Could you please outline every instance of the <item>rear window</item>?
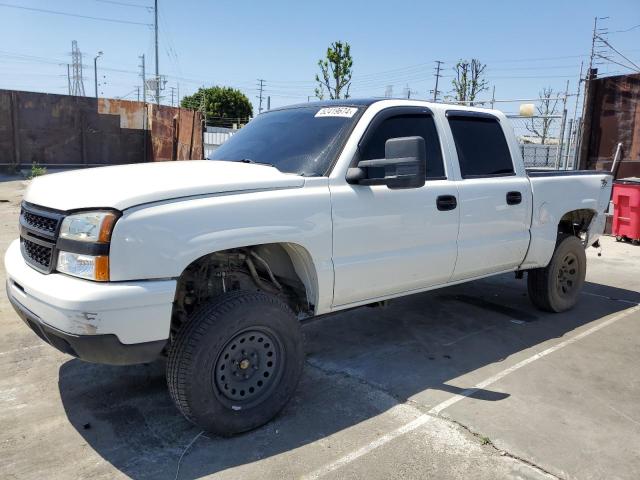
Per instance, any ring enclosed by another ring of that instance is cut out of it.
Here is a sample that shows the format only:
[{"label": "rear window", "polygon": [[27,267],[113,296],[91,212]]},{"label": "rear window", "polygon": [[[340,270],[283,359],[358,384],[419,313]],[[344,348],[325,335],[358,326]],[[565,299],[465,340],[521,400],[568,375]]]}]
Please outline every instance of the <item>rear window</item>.
[{"label": "rear window", "polygon": [[452,116],[448,119],[453,134],[459,161],[462,178],[472,178],[493,176],[510,175],[514,174],[513,164],[505,137],[499,121],[494,118],[458,116]]}]

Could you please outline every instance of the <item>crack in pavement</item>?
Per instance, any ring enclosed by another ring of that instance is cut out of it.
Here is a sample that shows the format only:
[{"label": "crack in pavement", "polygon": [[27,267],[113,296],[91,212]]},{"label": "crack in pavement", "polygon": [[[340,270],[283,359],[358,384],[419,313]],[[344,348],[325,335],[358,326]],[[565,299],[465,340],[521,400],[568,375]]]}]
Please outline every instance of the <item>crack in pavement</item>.
[{"label": "crack in pavement", "polygon": [[348,381],[356,381],[360,384],[385,395],[389,397],[401,405],[415,409],[418,414],[445,421],[463,429],[479,441],[482,445],[487,445],[500,455],[508,457],[525,465],[553,479],[564,480],[564,478],[557,475],[529,460],[497,447],[491,440],[480,433],[475,431],[468,426],[450,417],[437,413],[431,413],[428,408],[410,399],[404,399],[396,395],[378,384],[373,383],[364,378],[346,370],[340,370],[326,367],[322,365],[316,360],[307,358],[305,363],[315,369],[328,376],[339,376]]}]

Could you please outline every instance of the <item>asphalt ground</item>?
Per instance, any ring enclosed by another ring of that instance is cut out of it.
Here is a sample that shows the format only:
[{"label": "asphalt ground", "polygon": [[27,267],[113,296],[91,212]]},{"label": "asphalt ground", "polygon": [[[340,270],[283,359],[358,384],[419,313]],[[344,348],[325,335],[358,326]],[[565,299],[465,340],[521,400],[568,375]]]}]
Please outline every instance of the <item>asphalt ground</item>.
[{"label": "asphalt ground", "polygon": [[[383,308],[362,308],[310,321],[304,327],[308,357],[304,375],[294,399],[275,420],[257,430],[228,440],[207,435],[183,419],[171,402],[165,384],[163,362],[131,367],[112,367],[85,363],[63,354],[43,343],[19,320],[4,296],[0,296],[0,479],[120,479],[180,479],[351,478],[374,479],[405,478],[511,478],[640,479],[640,281],[640,248],[606,238],[602,242],[602,257],[589,248],[587,282],[576,309],[554,315],[537,311],[527,299],[526,281],[505,275],[400,299]],[[0,253],[18,236],[17,219],[24,182],[0,180]]]}]

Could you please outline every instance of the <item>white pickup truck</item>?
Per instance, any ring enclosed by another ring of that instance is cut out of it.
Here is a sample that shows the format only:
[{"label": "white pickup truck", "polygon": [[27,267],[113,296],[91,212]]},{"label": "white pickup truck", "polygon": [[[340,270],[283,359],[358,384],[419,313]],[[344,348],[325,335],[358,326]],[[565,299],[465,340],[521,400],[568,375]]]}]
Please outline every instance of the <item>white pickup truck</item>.
[{"label": "white pickup truck", "polygon": [[506,117],[498,111],[406,100],[349,100],[303,104],[262,113],[212,154],[209,160],[113,166],[47,175],[34,180],[25,195],[20,216],[20,238],[10,245],[5,258],[8,297],[20,316],[46,343],[86,361],[116,364],[144,363],[167,356],[168,389],[179,410],[190,420],[210,432],[229,435],[255,428],[277,415],[294,392],[303,368],[304,356],[300,323],[303,319],[506,272],[527,273],[529,294],[536,307],[557,312],[573,307],[585,279],[585,248],[595,243],[602,232],[613,180],[607,172],[526,171],[516,138]]}]

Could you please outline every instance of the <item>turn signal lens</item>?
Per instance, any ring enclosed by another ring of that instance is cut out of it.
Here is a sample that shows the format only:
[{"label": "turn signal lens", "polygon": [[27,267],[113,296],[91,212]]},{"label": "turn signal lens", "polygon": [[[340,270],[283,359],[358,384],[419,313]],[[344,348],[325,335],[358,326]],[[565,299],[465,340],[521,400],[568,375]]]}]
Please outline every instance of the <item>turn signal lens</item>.
[{"label": "turn signal lens", "polygon": [[70,275],[81,278],[98,281],[109,281],[109,256],[96,256],[60,251],[58,255],[57,271]]}]

